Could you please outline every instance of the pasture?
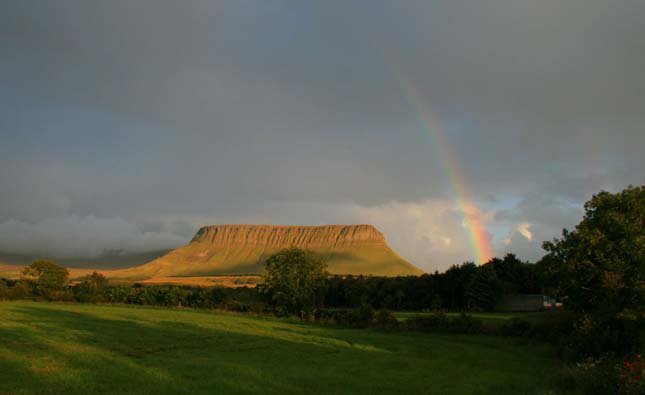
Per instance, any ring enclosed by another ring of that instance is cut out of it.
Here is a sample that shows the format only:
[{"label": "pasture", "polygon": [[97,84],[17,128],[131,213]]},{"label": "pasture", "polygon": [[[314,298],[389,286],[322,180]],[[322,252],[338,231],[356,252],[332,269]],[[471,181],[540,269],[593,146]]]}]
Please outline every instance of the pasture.
[{"label": "pasture", "polygon": [[284,320],[214,312],[143,307],[71,304],[36,302],[0,302],[0,393],[17,394],[50,394],[73,393],[113,394],[286,393],[322,393],[539,394],[549,393],[549,378],[557,368],[556,358],[547,345],[514,343],[502,338],[445,334],[393,333],[366,330],[331,328]]}]

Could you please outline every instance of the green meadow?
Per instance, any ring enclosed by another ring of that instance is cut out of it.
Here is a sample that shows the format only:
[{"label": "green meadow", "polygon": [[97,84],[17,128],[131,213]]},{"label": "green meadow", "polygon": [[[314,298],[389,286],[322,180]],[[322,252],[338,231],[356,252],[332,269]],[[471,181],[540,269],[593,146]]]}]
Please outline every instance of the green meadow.
[{"label": "green meadow", "polygon": [[190,394],[237,393],[242,394],[337,393],[512,394],[549,394],[549,378],[558,367],[553,351],[547,345],[522,343],[486,336],[412,333],[333,328],[284,320],[206,311],[124,306],[70,304],[38,302],[0,302],[0,394]]}]

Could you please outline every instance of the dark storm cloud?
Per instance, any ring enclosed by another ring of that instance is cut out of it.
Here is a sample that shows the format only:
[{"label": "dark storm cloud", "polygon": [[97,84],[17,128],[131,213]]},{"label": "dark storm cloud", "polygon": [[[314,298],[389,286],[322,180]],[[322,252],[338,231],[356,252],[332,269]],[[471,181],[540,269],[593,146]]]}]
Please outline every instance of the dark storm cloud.
[{"label": "dark storm cloud", "polygon": [[[643,48],[645,3],[638,1],[490,1],[328,1],[312,2],[278,1],[97,1],[4,2],[0,18],[0,165],[0,222],[6,226],[62,218],[73,235],[79,221],[94,222],[106,235],[114,228],[96,219],[129,221],[142,233],[173,234],[187,240],[190,228],[203,220],[297,223],[387,218],[387,228],[396,231],[389,211],[423,207],[423,221],[439,221],[426,216],[455,198],[445,166],[436,156],[436,147],[401,85],[402,79],[414,85],[437,121],[469,179],[476,199],[498,212],[490,226],[512,229],[530,221],[535,236],[530,247],[516,245],[532,257],[539,256],[539,237],[574,223],[583,202],[600,189],[614,190],[643,181],[645,134],[645,52]],[[423,247],[401,246],[418,260],[433,262]],[[327,207],[321,217],[295,207]],[[502,232],[495,236],[499,251],[514,248],[504,245]],[[372,209],[380,207],[389,214],[378,217]],[[511,201],[525,203],[500,207],[497,202]],[[455,239],[455,229],[451,230],[442,240]],[[441,259],[456,259],[453,251]]]}]

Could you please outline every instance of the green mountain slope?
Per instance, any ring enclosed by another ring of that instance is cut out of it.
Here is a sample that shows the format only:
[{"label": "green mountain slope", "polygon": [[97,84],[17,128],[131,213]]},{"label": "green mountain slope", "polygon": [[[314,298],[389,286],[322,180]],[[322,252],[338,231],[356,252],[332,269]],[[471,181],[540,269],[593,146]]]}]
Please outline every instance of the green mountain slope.
[{"label": "green mountain slope", "polygon": [[257,225],[215,225],[201,228],[190,243],[144,265],[110,273],[110,277],[117,278],[140,279],[156,277],[261,273],[265,258],[271,254],[292,246],[311,250],[322,255],[326,259],[330,273],[341,274],[390,276],[405,275],[418,275],[424,273],[402,258],[388,246],[382,233],[370,225],[285,226]]}]

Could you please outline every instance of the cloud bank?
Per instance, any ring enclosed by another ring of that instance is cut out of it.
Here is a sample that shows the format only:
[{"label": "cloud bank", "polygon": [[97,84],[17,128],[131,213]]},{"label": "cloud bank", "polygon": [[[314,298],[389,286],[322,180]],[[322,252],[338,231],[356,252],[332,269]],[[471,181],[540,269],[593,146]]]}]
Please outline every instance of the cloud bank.
[{"label": "cloud bank", "polygon": [[129,252],[133,253],[159,250],[181,246],[185,242],[184,238],[170,232],[143,232],[136,226],[120,218],[99,218],[92,216],[83,217],[71,216],[70,217],[46,219],[33,223],[14,221],[7,221],[0,224],[0,251],[12,253],[29,255],[36,254],[63,258],[68,257],[84,257],[93,258],[101,256],[107,253],[122,252]]},{"label": "cloud bank", "polygon": [[135,2],[63,0],[54,2],[7,1],[0,16],[0,73],[3,83],[0,99],[0,250],[51,251],[59,255],[97,254],[114,248],[136,251],[185,243],[200,224],[230,222],[301,224],[371,222],[381,228],[400,253],[428,271],[473,258],[447,162],[401,82],[412,84],[450,147],[450,160],[460,165],[496,254],[515,251],[523,260],[540,258],[540,244],[579,222],[583,202],[602,189],[614,191],[643,182],[645,131],[645,53],[642,49],[644,2],[600,0],[540,1],[495,0],[484,2],[434,1],[329,1],[310,3],[283,1],[196,1],[144,0]]}]

